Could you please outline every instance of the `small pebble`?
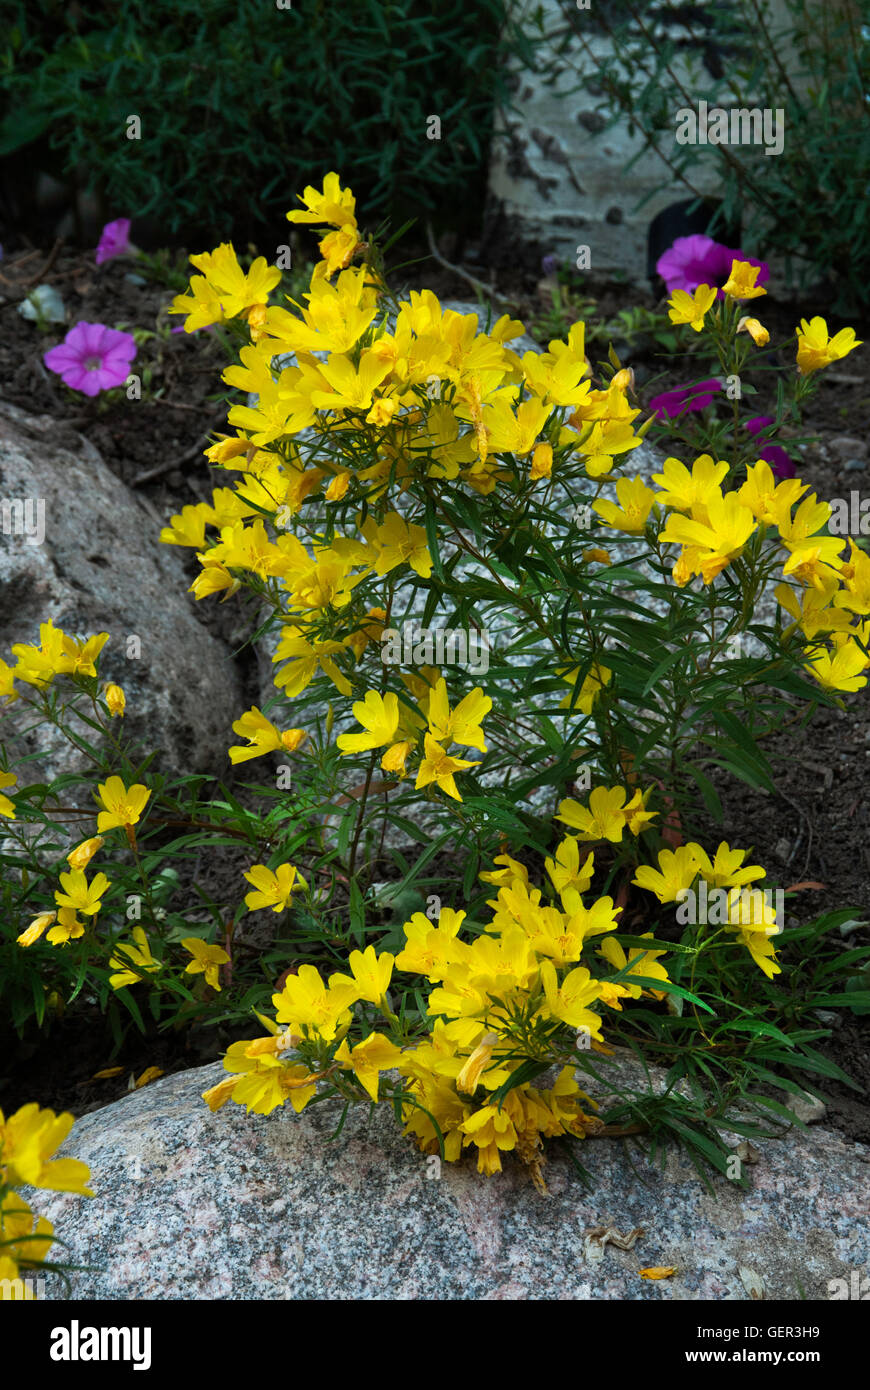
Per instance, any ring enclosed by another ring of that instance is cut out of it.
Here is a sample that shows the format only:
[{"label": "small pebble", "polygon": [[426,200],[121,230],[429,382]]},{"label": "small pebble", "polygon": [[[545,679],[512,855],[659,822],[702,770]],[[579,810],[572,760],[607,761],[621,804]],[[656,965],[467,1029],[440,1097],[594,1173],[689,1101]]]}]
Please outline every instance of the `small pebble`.
[{"label": "small pebble", "polygon": [[867,461],[854,457],[849,459],[845,462],[844,471],[851,472],[866,471],[867,465]]},{"label": "small pebble", "polygon": [[857,459],[866,458],[868,450],[867,444],[862,438],[845,435],[832,437],[826,441],[828,449],[835,457],[843,459]]}]

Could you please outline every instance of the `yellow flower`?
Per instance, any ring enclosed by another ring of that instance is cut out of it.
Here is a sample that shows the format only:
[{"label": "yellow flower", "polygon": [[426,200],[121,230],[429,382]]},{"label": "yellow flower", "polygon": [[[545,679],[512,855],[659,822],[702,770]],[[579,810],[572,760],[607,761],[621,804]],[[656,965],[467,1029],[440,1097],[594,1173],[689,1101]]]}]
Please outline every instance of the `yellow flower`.
[{"label": "yellow flower", "polygon": [[236,764],[273,752],[295,752],[307,736],[306,731],[295,728],[280,732],[277,728],[255,705],[254,706],[232,724],[233,731],[240,736],[248,739],[250,746],[235,745],[228,750],[231,763]]},{"label": "yellow flower", "polygon": [[338,502],[346,495],[351,477],[351,474],[346,470],[342,470],[334,476],[326,490],[324,496],[326,501],[331,502]]},{"label": "yellow flower", "polygon": [[19,692],[15,690],[14,681],[16,670],[5,661],[0,658],[0,700],[5,704],[10,704],[20,698]]},{"label": "yellow flower", "polygon": [[[612,671],[603,665],[595,664],[588,672],[583,681],[576,699],[572,693],[565,696],[560,703],[560,708],[587,715],[591,713],[594,704],[604,687],[610,683]],[[563,668],[557,669],[557,674],[567,683],[575,686],[581,668],[577,667],[569,672]]]},{"label": "yellow flower", "polygon": [[84,870],[101,847],[104,842],[102,836],[97,836],[86,839],[67,854],[67,861],[71,869]]},{"label": "yellow flower", "polygon": [[699,844],[691,842],[686,846],[693,854],[697,862],[700,873],[711,887],[740,887],[755,880],[766,877],[766,871],[759,865],[743,866],[747,851],[730,848],[727,842],[721,841],[712,862],[706,852]]},{"label": "yellow flower", "polygon": [[168,310],[170,314],[185,314],[183,328],[186,333],[192,333],[202,328],[225,320],[219,295],[203,275],[193,275],[190,280],[188,291],[174,297]]},{"label": "yellow flower", "polygon": [[332,1041],[340,1025],[344,1025],[350,1019],[349,1008],[358,998],[356,982],[332,976],[327,987],[323,982],[317,969],[313,965],[302,964],[295,975],[288,975],[281,993],[272,996],[278,1022],[292,1026],[294,1031],[312,1028],[327,1042]]},{"label": "yellow flower", "polygon": [[144,930],[140,925],[132,929],[133,942],[117,943],[108,965],[117,973],[110,976],[109,983],[115,991],[126,986],[140,983],[142,973],[155,973],[159,968],[159,963],[154,959]]},{"label": "yellow flower", "polygon": [[492,700],[485,695],[481,687],[476,687],[464,697],[451,713],[449,706],[445,678],[439,678],[429,699],[428,712],[429,729],[433,739],[444,744],[454,742],[461,746],[474,748],[482,752],[487,751],[481,726],[482,721],[492,708]]},{"label": "yellow flower", "polygon": [[536,481],[550,477],[552,472],[553,456],[552,446],[545,442],[537,445],[533,453],[530,471],[530,480]]},{"label": "yellow flower", "polygon": [[[226,318],[233,318],[257,305],[266,304],[269,292],[280,282],[281,272],[275,267],[269,266],[264,257],[256,258],[246,273],[242,269],[231,244],[222,244],[213,251],[190,256],[191,263],[204,274],[209,286],[218,294],[223,313]],[[177,308],[170,312],[180,312]]]},{"label": "yellow flower", "polygon": [[697,332],[702,331],[705,316],[717,298],[716,288],[701,284],[691,295],[684,290],[676,289],[669,301],[669,319],[675,324],[688,324]]},{"label": "yellow flower", "polygon": [[35,1299],[38,1295],[23,1281],[19,1281],[19,1289],[13,1292],[1,1281],[19,1279],[18,1266],[39,1268],[55,1238],[52,1223],[42,1216],[36,1217],[24,1200],[16,1191],[8,1191],[0,1203],[0,1289],[4,1289],[0,1297],[27,1300]]},{"label": "yellow flower", "polygon": [[749,333],[756,346],[765,346],[769,341],[770,335],[768,330],[761,324],[759,320],[753,317],[744,317],[739,320],[737,327],[738,332],[745,331]]},{"label": "yellow flower", "polygon": [[[0,790],[0,815],[10,819],[16,820],[14,804],[10,798],[2,794],[2,790]],[[17,780],[17,774],[9,772],[0,771],[0,789],[12,786]]]},{"label": "yellow flower", "polygon": [[591,841],[606,839],[616,844],[622,840],[626,826],[626,790],[622,787],[607,788],[599,785],[590,793],[588,810],[571,797],[560,802],[557,818],[578,831],[580,840]]},{"label": "yellow flower", "polygon": [[797,331],[797,364],[799,372],[803,375],[808,375],[842,358],[862,344],[856,337],[855,330],[851,328],[844,328],[831,338],[825,319],[817,316],[808,321],[803,319]]},{"label": "yellow flower", "polygon": [[84,924],[78,920],[75,909],[68,907],[60,907],[57,913],[57,923],[48,931],[47,940],[53,945],[65,946],[71,939],[77,939],[83,935],[85,930]]},{"label": "yellow flower", "polygon": [[[617,971],[624,971],[628,968],[619,986],[623,988],[634,998],[639,998],[644,991],[642,987],[631,983],[631,975],[665,981],[669,979],[666,969],[657,963],[657,958],[665,953],[661,951],[645,951],[638,948],[631,948],[627,957],[622,946],[613,937],[606,937],[601,944],[600,953]],[[659,999],[663,998],[663,992],[650,988],[649,993]],[[651,938],[653,934],[649,932],[642,935]]]},{"label": "yellow flower", "polygon": [[601,1039],[601,1017],[586,1007],[601,996],[600,983],[591,977],[589,970],[581,966],[575,967],[557,984],[556,969],[551,961],[543,960],[540,966],[540,974],[545,993],[548,1012],[554,1017],[574,1028],[587,1030],[593,1038]]},{"label": "yellow flower", "polygon": [[867,685],[867,677],[861,674],[868,664],[868,660],[858,644],[853,639],[848,639],[832,654],[817,647],[805,668],[819,683],[822,687],[830,690],[853,693]]},{"label": "yellow flower", "polygon": [[126,705],[126,699],[125,694],[122,688],[116,684],[109,684],[106,688],[105,693],[105,697],[111,717],[123,717]]},{"label": "yellow flower", "polygon": [[59,881],[63,892],[55,891],[55,900],[59,906],[64,906],[89,915],[96,915],[100,910],[102,897],[110,886],[110,882],[105,874],[99,872],[89,885],[85,873],[81,870],[74,869],[66,873],[60,874]]},{"label": "yellow flower", "polygon": [[751,511],[743,505],[734,493],[729,493],[721,500],[711,500],[708,506],[709,521],[705,523],[677,514],[670,515],[660,535],[660,542],[680,544],[687,548],[682,558],[689,557],[688,565],[691,572],[700,573],[704,584],[708,584],[740,554],[757,525]]},{"label": "yellow flower", "polygon": [[141,784],[134,784],[128,789],[120,777],[112,776],[104,783],[98,785],[97,798],[104,808],[97,816],[97,827],[99,832],[116,827],[128,827],[138,823],[150,795],[149,789]]},{"label": "yellow flower", "polygon": [[317,641],[308,639],[300,627],[288,626],[281,629],[281,639],[272,658],[273,662],[287,661],[287,665],[283,667],[275,678],[276,687],[284,689],[287,696],[293,699],[308,686],[319,669],[330,679],[343,696],[349,696],[352,691],[351,685],[332,658],[345,649],[344,644],[336,640]]},{"label": "yellow flower", "polygon": [[658,856],[659,871],[647,865],[640,865],[632,882],[636,885],[654,893],[662,904],[679,900],[679,894],[690,887],[699,872],[699,864],[693,847],[683,845],[674,851],[663,849]]},{"label": "yellow flower", "polygon": [[270,907],[276,912],[285,911],[293,892],[306,886],[304,881],[295,866],[285,863],[273,871],[263,865],[255,865],[243,875],[256,891],[246,894],[245,903],[250,911]]},{"label": "yellow flower", "polygon": [[353,715],[367,732],[354,734],[344,734],[338,737],[336,742],[343,755],[365,751],[391,744],[396,734],[399,721],[398,696],[390,691],[384,696],[378,692],[369,690],[363,701],[354,702]]},{"label": "yellow flower", "polygon": [[657,496],[644,482],[642,478],[620,478],[616,483],[617,504],[603,499],[592,503],[592,509],[597,512],[608,525],[625,533],[638,535],[644,532],[648,518]]},{"label": "yellow flower", "polygon": [[668,508],[683,512],[689,512],[696,521],[705,522],[709,520],[707,509],[710,503],[722,500],[721,483],[728,473],[730,467],[726,461],[714,462],[711,456],[705,454],[695,459],[690,472],[680,460],[672,457],[665,460],[661,473],[652,475],[652,480],[661,490],[658,500]]},{"label": "yellow flower", "polygon": [[334,1054],[336,1060],[346,1069],[352,1069],[374,1103],[378,1101],[379,1072],[396,1066],[402,1055],[400,1049],[382,1034],[373,1033],[350,1050],[345,1039]]},{"label": "yellow flower", "polygon": [[476,765],[473,761],[449,756],[438,742],[427,731],[424,743],[424,755],[419,768],[415,789],[420,789],[434,782],[445,792],[457,801],[463,800],[456,786],[453,773]]},{"label": "yellow flower", "polygon": [[195,974],[204,973],[207,985],[219,992],[221,988],[218,973],[218,967],[229,962],[230,958],[226,951],[220,946],[207,944],[199,938],[192,937],[181,940],[181,945],[193,956],[193,960],[185,967],[185,973]]},{"label": "yellow flower", "polygon": [[355,225],[355,198],[351,190],[341,188],[339,175],[332,171],[324,176],[322,192],[313,186],[306,186],[299,199],[305,206],[305,210],[296,210],[286,213],[287,220],[297,223],[323,223],[337,227]]},{"label": "yellow flower", "polygon": [[29,1186],[56,1191],[66,1191],[89,1197],[94,1195],[85,1184],[90,1180],[88,1165],[71,1158],[51,1159],[53,1155],[69,1135],[74,1123],[74,1115],[67,1113],[56,1114],[50,1109],[41,1109],[35,1102],[23,1106],[6,1119],[0,1109],[0,1186]]},{"label": "yellow flower", "polygon": [[26,929],[17,938],[17,944],[26,949],[40,939],[47,929],[55,920],[57,912],[48,912],[41,914],[34,918]]},{"label": "yellow flower", "polygon": [[428,548],[425,528],[408,522],[396,512],[390,512],[379,527],[370,517],[361,528],[366,539],[376,551],[375,568],[377,574],[383,576],[399,565],[407,562],[420,577],[430,578],[432,563]]},{"label": "yellow flower", "polygon": [[330,978],[330,983],[353,985],[357,998],[379,1005],[385,994],[390,982],[395,959],[391,953],[384,952],[378,957],[373,946],[368,946],[364,951],[356,950],[350,953],[349,963],[353,979],[343,974],[335,974]]},{"label": "yellow flower", "polygon": [[756,283],[761,268],[735,259],[732,263],[730,274],[728,279],[722,288],[724,293],[731,298],[738,300],[744,300],[766,295],[767,291]]},{"label": "yellow flower", "polygon": [[556,890],[561,894],[568,888],[582,894],[588,889],[592,881],[594,854],[589,850],[581,869],[580,862],[579,844],[577,837],[565,836],[557,847],[555,859],[545,858],[545,868]]}]

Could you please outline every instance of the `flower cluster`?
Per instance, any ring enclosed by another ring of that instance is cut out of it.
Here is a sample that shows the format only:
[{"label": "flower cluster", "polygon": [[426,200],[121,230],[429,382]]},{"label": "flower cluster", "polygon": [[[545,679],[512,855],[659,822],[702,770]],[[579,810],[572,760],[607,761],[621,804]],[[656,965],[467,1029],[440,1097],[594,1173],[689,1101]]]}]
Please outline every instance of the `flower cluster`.
[{"label": "flower cluster", "polygon": [[[14,1189],[21,1186],[73,1193],[88,1197],[95,1195],[87,1186],[91,1176],[87,1165],[75,1159],[52,1157],[73,1128],[74,1118],[71,1114],[56,1114],[31,1102],[7,1118],[0,1109],[0,1281],[20,1281],[21,1272],[40,1268],[45,1262],[44,1258],[55,1239],[52,1223],[34,1213],[28,1204]],[[36,1297],[22,1280],[18,1285],[21,1298]]]},{"label": "flower cluster", "polygon": [[[405,946],[397,956],[370,947],[350,953],[349,973],[335,972],[325,981],[314,965],[302,964],[273,997],[275,1019],[261,1018],[269,1035],[232,1044],[223,1063],[230,1075],[203,1095],[213,1110],[231,1099],[257,1113],[268,1113],[289,1101],[298,1114],[315,1097],[320,1082],[350,1099],[392,1100],[421,1151],[456,1161],[467,1148],[474,1148],[481,1173],[500,1172],[502,1153],[514,1150],[539,1178],[542,1138],[567,1134],[580,1138],[603,1131],[594,1101],[582,1092],[573,1076],[577,1048],[608,1053],[602,1030],[609,1016],[644,996],[662,999],[670,978],[650,931],[642,935],[651,945],[623,947],[617,935],[621,910],[608,895],[584,902],[595,872],[592,851],[581,864],[579,842],[641,833],[654,814],[642,811],[643,797],[618,788],[596,788],[587,810],[570,799],[562,802],[559,819],[582,828],[577,836],[565,836],[545,866],[552,886],[547,897],[531,884],[527,868],[506,853],[481,878],[496,888],[491,918],[479,935],[463,940],[464,912],[442,907],[435,921],[418,911],[404,925]],[[778,971],[771,937],[781,928],[761,897],[747,907],[743,888],[765,875],[760,865],[744,866],[745,853],[722,842],[712,860],[696,842],[658,853],[658,868],[641,866],[632,882],[664,903],[679,902],[700,878],[713,888],[728,888],[727,915],[720,932],[706,933],[696,949],[707,949],[723,932],[736,934],[768,976]],[[388,993],[394,973],[423,977],[428,989],[429,1032],[409,1039]],[[541,1089],[531,1082],[550,1067],[561,1068],[551,1085]],[[382,1088],[381,1072],[399,1077]],[[359,1089],[347,1088],[350,1072]],[[379,1031],[370,1021],[380,1014]]]}]

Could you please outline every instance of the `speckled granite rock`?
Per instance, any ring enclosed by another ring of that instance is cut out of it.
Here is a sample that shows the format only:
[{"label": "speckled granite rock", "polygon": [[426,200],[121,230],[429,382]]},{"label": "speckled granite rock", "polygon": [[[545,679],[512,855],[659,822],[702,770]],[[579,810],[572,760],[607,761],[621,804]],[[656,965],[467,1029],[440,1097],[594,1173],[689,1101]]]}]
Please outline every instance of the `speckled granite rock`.
[{"label": "speckled granite rock", "polygon": [[[4,402],[0,403],[0,496],[44,505],[44,535],[33,545],[25,535],[0,533],[0,656],[9,661],[11,643],[39,642],[39,624],[48,619],[74,635],[108,631],[111,637],[99,661],[102,678],[120,683],[128,697],[123,733],[161,751],[156,767],[170,775],[225,767],[231,722],[245,707],[243,690],[229,650],[203,624],[190,597],[180,554],[158,541],[159,529],[134,493],[112,474],[96,449],[83,436],[74,450],[58,443],[59,423],[50,417],[32,416]],[[40,763],[29,768],[30,781],[79,770],[85,760],[46,725],[36,726],[22,701],[3,711],[0,734],[14,762],[25,754],[39,753]],[[127,659],[128,639],[138,637],[139,659]]]},{"label": "speckled granite rock", "polygon": [[[66,1149],[91,1165],[95,1200],[40,1192],[39,1205],[70,1244],[68,1260],[98,1267],[73,1276],[73,1297],[103,1299],[650,1299],[654,1300],[745,1299],[747,1270],[763,1281],[766,1298],[828,1298],[828,1283],[870,1263],[870,1153],[825,1130],[756,1142],[760,1152],[747,1193],[717,1179],[715,1200],[674,1153],[662,1172],[612,1140],[587,1141],[581,1156],[596,1185],[589,1194],[565,1159],[554,1157],[545,1171],[552,1196],[540,1197],[518,1164],[490,1180],[477,1175],[473,1162],[438,1167],[401,1138],[390,1111],[351,1115],[337,1140],[326,1144],[340,1113],[330,1105],[318,1106],[298,1118],[288,1111],[261,1118],[232,1105],[212,1116],[199,1094],[224,1074],[214,1065],[166,1078],[78,1121]],[[604,1226],[645,1231],[628,1251],[586,1243],[588,1231]],[[637,1271],[650,1265],[675,1265],[678,1274],[662,1282],[642,1281]],[[59,1281],[49,1280],[46,1296],[63,1298]]]}]

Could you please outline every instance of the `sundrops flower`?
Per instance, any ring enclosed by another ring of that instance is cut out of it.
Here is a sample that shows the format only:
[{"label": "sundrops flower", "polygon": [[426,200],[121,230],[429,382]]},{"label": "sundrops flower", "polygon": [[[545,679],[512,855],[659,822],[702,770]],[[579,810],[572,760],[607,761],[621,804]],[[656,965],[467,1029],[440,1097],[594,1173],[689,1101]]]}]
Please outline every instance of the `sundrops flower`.
[{"label": "sundrops flower", "polygon": [[113,990],[140,983],[143,973],[150,974],[159,970],[159,962],[154,959],[145,931],[140,925],[132,929],[133,942],[122,942],[117,944],[108,965],[116,972],[109,977],[109,984]]},{"label": "sundrops flower", "polygon": [[730,274],[728,279],[722,288],[725,295],[729,297],[740,301],[766,295],[766,289],[756,283],[760,272],[760,267],[749,262],[735,259],[732,264]]},{"label": "sundrops flower", "polygon": [[424,739],[424,756],[421,762],[415,786],[417,790],[435,782],[447,795],[460,802],[462,798],[457,788],[453,773],[476,765],[473,761],[454,757],[447,754],[442,746],[427,732]]},{"label": "sundrops flower", "polygon": [[25,1185],[48,1190],[74,1193],[90,1197],[94,1195],[86,1185],[91,1177],[87,1164],[71,1158],[52,1159],[53,1155],[66,1139],[73,1127],[74,1117],[69,1113],[56,1114],[51,1109],[41,1109],[35,1102],[25,1105],[6,1118],[0,1109],[0,1187]]},{"label": "sundrops flower", "polygon": [[104,873],[98,873],[90,884],[82,870],[75,869],[59,875],[59,881],[63,892],[56,890],[54,897],[59,906],[71,908],[90,916],[96,915],[100,910],[102,897],[110,886],[110,882]]},{"label": "sundrops flower", "polygon": [[17,774],[10,772],[0,771],[0,815],[10,819],[15,819],[15,811],[14,804],[10,798],[2,793],[2,788],[13,786],[17,779]]},{"label": "sundrops flower", "polygon": [[248,746],[238,745],[230,747],[228,751],[231,762],[237,764],[273,752],[295,752],[307,737],[306,730],[295,728],[281,732],[255,705],[232,724],[232,725],[233,732],[249,740]]},{"label": "sundrops flower", "polygon": [[801,375],[808,375],[842,358],[862,344],[852,328],[844,328],[831,338],[825,319],[818,316],[809,321],[803,319],[797,331],[797,366]]},{"label": "sundrops flower", "polygon": [[97,816],[97,827],[99,832],[118,827],[130,827],[138,823],[150,795],[149,789],[144,784],[134,784],[128,789],[120,777],[112,776],[104,783],[98,785],[97,799],[104,808]]},{"label": "sundrops flower", "polygon": [[263,865],[255,865],[243,875],[256,891],[246,894],[245,903],[250,911],[270,907],[277,913],[286,909],[293,892],[306,886],[304,881],[295,866],[285,863],[272,870]]},{"label": "sundrops flower", "polygon": [[716,299],[716,288],[701,284],[691,295],[682,290],[675,290],[669,301],[669,319],[675,324],[688,324],[697,332],[702,331],[705,316]]},{"label": "sundrops flower", "polygon": [[181,940],[181,945],[194,957],[185,968],[185,973],[196,974],[204,974],[207,984],[216,991],[220,991],[221,987],[218,974],[218,967],[229,962],[230,958],[227,952],[220,946],[207,944],[199,938],[192,937]]}]

